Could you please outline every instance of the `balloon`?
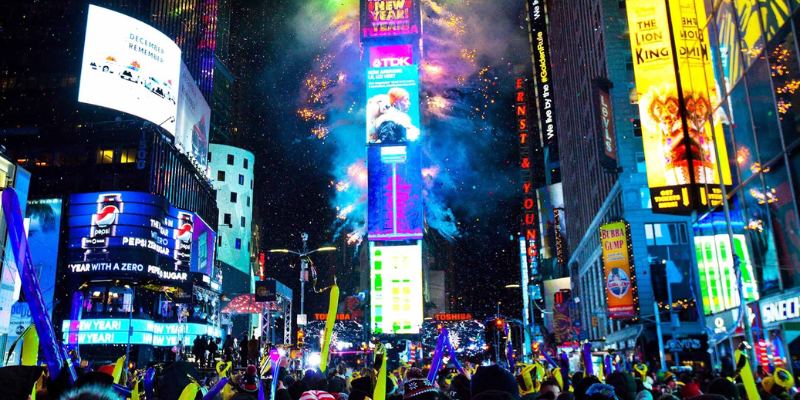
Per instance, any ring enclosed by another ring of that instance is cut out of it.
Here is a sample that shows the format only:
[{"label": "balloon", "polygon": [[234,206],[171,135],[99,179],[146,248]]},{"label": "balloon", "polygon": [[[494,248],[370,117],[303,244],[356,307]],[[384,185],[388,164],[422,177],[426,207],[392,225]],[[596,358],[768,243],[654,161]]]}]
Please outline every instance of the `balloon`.
[{"label": "balloon", "polygon": [[584,366],[584,375],[589,376],[594,374],[592,361],[591,356],[591,344],[587,342],[583,345],[581,353]]},{"label": "balloon", "polygon": [[382,355],[382,360],[374,390],[373,396],[373,400],[385,400],[386,396],[386,387],[387,365],[388,362],[386,353],[382,344],[379,348],[380,353],[376,352],[376,357],[378,354]]},{"label": "balloon", "polygon": [[155,370],[153,367],[149,367],[145,372],[143,381],[144,385],[145,393],[148,399],[151,399],[155,397],[154,389],[155,379]]},{"label": "balloon", "polygon": [[437,343],[435,349],[428,376],[428,381],[432,383],[436,381],[436,377],[441,366],[441,363],[446,340],[449,340],[448,334],[446,328],[443,328],[437,339]]},{"label": "balloon", "polygon": [[746,392],[749,399],[760,399],[758,391],[747,355],[740,349],[736,349],[735,355],[737,370],[744,386]]},{"label": "balloon", "polygon": [[280,362],[281,358],[280,354],[276,349],[272,349],[270,353],[270,358],[272,366],[272,377],[270,397],[271,400],[275,400],[276,393],[280,367]]},{"label": "balloon", "polygon": [[[466,375],[465,371],[457,359],[457,355],[452,346],[449,339],[449,333],[445,339],[445,345],[448,352],[450,356],[450,360],[455,366],[457,370],[461,373]],[[444,327],[443,330],[447,330]]]},{"label": "balloon", "polygon": [[220,393],[227,384],[228,378],[223,376],[203,397],[203,400],[213,400],[216,395]]},{"label": "balloon", "polygon": [[19,272],[23,292],[30,309],[32,319],[39,337],[42,354],[49,370],[51,379],[57,379],[66,364],[69,382],[74,384],[77,379],[77,375],[73,368],[65,362],[64,354],[59,343],[56,338],[51,320],[41,292],[37,276],[31,261],[30,250],[25,232],[17,192],[12,188],[6,188],[2,193],[2,207],[7,225],[8,235],[16,266]]},{"label": "balloon", "polygon": [[197,394],[200,390],[200,385],[195,382],[191,382],[186,385],[180,395],[178,400],[195,400]]},{"label": "balloon", "polygon": [[25,330],[23,337],[21,361],[21,365],[28,366],[36,366],[38,362],[39,338],[35,329],[29,326],[29,328]]},{"label": "balloon", "polygon": [[115,363],[112,375],[114,382],[115,383],[119,384],[121,379],[126,357],[124,356],[120,356]]},{"label": "balloon", "polygon": [[131,400],[140,400],[139,382],[137,378],[133,382],[133,383],[130,396]]},{"label": "balloon", "polygon": [[565,392],[570,384],[569,380],[570,366],[567,354],[562,352],[559,359],[560,365],[560,372],[561,378],[563,383],[568,386],[562,386],[562,388]]},{"label": "balloon", "polygon": [[613,371],[612,366],[611,358],[610,355],[605,355],[604,358],[604,365],[603,372],[604,376],[610,376]]},{"label": "balloon", "polygon": [[321,361],[319,367],[321,372],[325,372],[327,367],[330,348],[330,344],[338,307],[339,291],[338,286],[334,284],[330,290],[328,313],[326,317],[324,341],[322,347]]},{"label": "balloon", "polygon": [[[113,384],[113,388],[116,393],[120,395],[124,398],[130,397],[131,395],[131,390],[126,387],[122,385],[118,384],[114,383],[116,384]],[[194,398],[191,398],[191,400],[194,400]]]}]

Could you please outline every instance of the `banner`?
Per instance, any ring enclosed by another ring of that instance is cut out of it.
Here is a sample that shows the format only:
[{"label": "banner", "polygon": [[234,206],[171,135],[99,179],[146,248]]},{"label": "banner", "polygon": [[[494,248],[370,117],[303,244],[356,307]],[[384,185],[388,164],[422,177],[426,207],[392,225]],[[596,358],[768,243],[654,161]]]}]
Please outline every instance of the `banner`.
[{"label": "banner", "polygon": [[593,81],[593,88],[595,104],[599,127],[599,131],[602,135],[599,141],[600,145],[600,164],[607,170],[611,172],[616,172],[618,164],[616,135],[614,121],[612,101],[610,96],[611,82],[604,79],[597,79]]},{"label": "banner", "polygon": [[[646,0],[632,0],[627,3],[629,29],[648,178],[654,212],[688,214],[694,209],[720,205],[722,198],[720,183],[731,185],[731,179],[721,122],[712,118],[713,105],[719,101],[711,66],[709,41],[698,17],[706,18],[703,2],[695,0],[676,0],[669,3],[669,11],[666,2]],[[718,172],[718,162],[722,169],[722,177]]]},{"label": "banner", "polygon": [[363,39],[382,37],[391,37],[418,34],[420,30],[419,15],[419,0],[361,0],[361,35]]},{"label": "banner", "polygon": [[605,224],[599,228],[601,245],[605,287],[609,319],[628,319],[636,317],[638,312],[638,299],[635,272],[632,262],[632,253],[630,245],[629,230],[628,225],[624,220]]}]

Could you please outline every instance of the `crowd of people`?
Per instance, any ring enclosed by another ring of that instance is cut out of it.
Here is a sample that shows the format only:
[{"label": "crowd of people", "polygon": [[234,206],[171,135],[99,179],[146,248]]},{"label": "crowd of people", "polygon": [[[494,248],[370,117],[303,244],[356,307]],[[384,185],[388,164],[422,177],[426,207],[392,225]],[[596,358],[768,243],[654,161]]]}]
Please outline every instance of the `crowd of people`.
[{"label": "crowd of people", "polygon": [[[468,362],[447,364],[435,374],[425,368],[402,363],[396,368],[388,370],[383,385],[378,382],[383,357],[374,357],[370,352],[359,358],[345,360],[333,358],[325,373],[318,368],[295,368],[297,364],[283,353],[273,349],[273,353],[282,355],[279,360],[267,362],[270,352],[260,352],[258,339],[243,337],[242,342],[228,337],[222,347],[222,354],[217,357],[218,341],[199,336],[193,343],[192,351],[197,355],[197,364],[185,361],[161,363],[143,370],[131,370],[119,379],[113,365],[94,366],[82,359],[78,369],[79,379],[74,385],[63,386],[63,380],[48,380],[46,368],[37,366],[0,368],[0,399],[34,399],[83,400],[198,400],[216,387],[220,392],[210,397],[216,400],[256,400],[273,398],[271,391],[275,387],[274,400],[598,400],[800,400],[794,377],[787,369],[777,368],[756,375],[756,387],[746,388],[738,376],[742,370],[716,375],[701,371],[690,371],[677,374],[667,371],[650,372],[644,364],[614,366],[613,372],[608,367],[593,375],[592,370],[562,371],[558,366],[546,367],[547,363],[519,364],[509,369],[497,364],[485,363],[478,366]],[[247,367],[237,367],[230,359],[237,350]],[[194,397],[185,397],[184,389],[193,383],[199,390]],[[273,367],[277,372],[277,380],[272,383]],[[145,388],[149,378],[150,390]],[[140,393],[133,398],[132,392]]]}]

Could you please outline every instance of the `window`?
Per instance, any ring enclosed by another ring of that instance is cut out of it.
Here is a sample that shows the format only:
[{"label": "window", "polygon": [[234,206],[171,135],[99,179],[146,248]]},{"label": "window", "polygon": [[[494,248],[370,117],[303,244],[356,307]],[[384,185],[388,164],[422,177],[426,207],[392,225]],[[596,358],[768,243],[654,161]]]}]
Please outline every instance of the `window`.
[{"label": "window", "polygon": [[238,196],[236,192],[232,192],[230,195],[230,202],[232,203],[236,203],[237,201]]},{"label": "window", "polygon": [[97,153],[97,158],[96,162],[99,164],[112,164],[114,160],[114,150],[112,149],[100,149]]},{"label": "window", "polygon": [[134,148],[129,148],[131,149],[126,149],[122,150],[120,162],[124,164],[129,163],[135,163],[136,161],[137,150]]},{"label": "window", "polygon": [[641,207],[644,209],[651,209],[652,207],[650,192],[648,187],[647,187],[640,188]]},{"label": "window", "polygon": [[246,219],[243,215],[241,218],[241,227],[245,227],[246,225]]},{"label": "window", "polygon": [[239,183],[240,185],[244,185],[244,175],[240,174],[239,177]]},{"label": "window", "polygon": [[251,204],[251,199],[249,195],[246,198],[246,205],[249,207]]},{"label": "window", "polygon": [[234,165],[234,155],[229,154],[227,157],[227,164],[230,165]]},{"label": "window", "polygon": [[235,241],[235,248],[237,249],[241,249],[241,240],[240,238],[236,238]]},{"label": "window", "polygon": [[637,172],[642,173],[646,173],[646,165],[645,156],[643,152],[636,152],[635,156],[637,168],[636,167]]},{"label": "window", "polygon": [[249,167],[249,160],[246,158],[244,158],[243,161],[243,167],[246,169],[250,168]]},{"label": "window", "polygon": [[209,163],[211,162],[212,158],[212,154],[210,151],[208,154],[208,159]]},{"label": "window", "polygon": [[225,180],[225,171],[218,171],[217,176],[217,181],[222,182],[226,181]]},{"label": "window", "polygon": [[224,215],[223,221],[224,219],[224,224],[230,225],[231,223],[231,215],[232,214],[226,213]]}]

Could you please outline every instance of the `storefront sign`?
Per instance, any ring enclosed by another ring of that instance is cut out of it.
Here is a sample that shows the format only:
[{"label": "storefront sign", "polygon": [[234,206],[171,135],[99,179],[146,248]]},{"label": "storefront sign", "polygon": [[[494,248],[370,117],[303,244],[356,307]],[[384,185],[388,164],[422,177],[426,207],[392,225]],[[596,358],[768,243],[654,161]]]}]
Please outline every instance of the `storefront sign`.
[{"label": "storefront sign", "polygon": [[438,313],[433,316],[436,321],[465,321],[474,319],[472,313]]},{"label": "storefront sign", "polygon": [[221,328],[209,325],[194,323],[160,323],[147,320],[121,318],[123,319],[98,319],[64,320],[62,324],[63,337],[64,343],[70,344],[91,345],[128,344],[130,335],[130,343],[135,345],[176,346],[180,340],[185,345],[190,345],[195,337],[207,335],[216,338],[220,338],[222,334]]},{"label": "storefront sign", "polygon": [[763,324],[766,325],[779,323],[800,318],[800,294],[795,293],[791,295],[786,295],[778,299],[762,300],[760,303],[761,316]]}]

